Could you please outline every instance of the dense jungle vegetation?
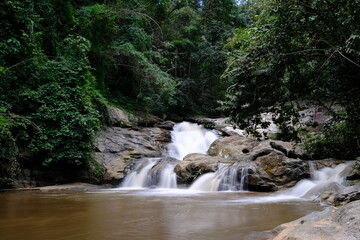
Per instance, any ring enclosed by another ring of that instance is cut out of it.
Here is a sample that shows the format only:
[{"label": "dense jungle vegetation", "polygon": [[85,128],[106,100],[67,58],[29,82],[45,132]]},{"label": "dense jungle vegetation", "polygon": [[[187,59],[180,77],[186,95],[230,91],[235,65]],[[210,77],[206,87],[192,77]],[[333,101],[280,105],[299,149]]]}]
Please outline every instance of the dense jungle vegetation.
[{"label": "dense jungle vegetation", "polygon": [[[255,134],[254,125],[268,126],[260,117],[261,113],[272,112],[281,132],[275,137],[286,140],[305,140],[308,151],[315,157],[334,157],[352,159],[360,156],[360,0],[251,0],[245,1],[223,0],[5,0],[0,4],[0,185],[5,185],[18,174],[19,168],[34,165],[51,168],[89,168],[95,164],[91,157],[93,139],[97,131],[106,124],[106,105],[114,105],[130,111],[154,114],[164,118],[173,113],[180,115],[203,114],[210,116],[230,116],[235,124]],[[299,122],[299,111],[308,104],[323,106],[334,118],[326,124],[321,134],[312,135],[301,128],[294,128]]]}]

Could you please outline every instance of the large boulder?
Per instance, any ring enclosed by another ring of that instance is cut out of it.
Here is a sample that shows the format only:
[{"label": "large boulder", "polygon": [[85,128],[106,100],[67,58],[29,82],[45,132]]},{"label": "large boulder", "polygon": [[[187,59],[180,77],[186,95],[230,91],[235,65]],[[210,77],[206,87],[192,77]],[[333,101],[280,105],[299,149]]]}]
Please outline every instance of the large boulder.
[{"label": "large boulder", "polygon": [[287,240],[291,239],[298,240],[306,240],[310,239],[325,240],[355,240],[360,239],[360,201],[355,201],[338,208],[330,207],[321,212],[314,212],[304,217],[289,223],[282,224],[273,231],[276,235],[272,240]]},{"label": "large boulder", "polygon": [[105,168],[104,180],[109,182],[114,181],[119,181],[124,177],[123,172],[128,161],[134,158],[149,157],[160,157],[165,146],[168,142],[170,138],[169,132],[163,129],[157,128],[144,128],[136,130],[122,128],[116,127],[108,128],[100,132],[99,133],[94,143],[95,147],[95,152],[94,154],[95,160]]},{"label": "large boulder", "polygon": [[266,140],[260,141],[252,137],[236,136],[229,136],[217,140],[210,146],[209,153],[210,155],[224,158],[229,160],[243,163],[244,166],[247,166],[249,174],[245,181],[249,190],[256,191],[275,191],[293,186],[299,181],[305,178],[310,178],[311,171],[326,167],[333,167],[343,162],[332,159],[328,159],[312,161],[308,160],[302,160],[305,156],[303,149],[296,143],[273,140]]},{"label": "large boulder", "polygon": [[273,191],[294,186],[299,180],[310,177],[310,172],[308,163],[299,159],[292,159],[285,156],[284,154],[273,151],[270,154],[263,156],[257,158],[253,165],[254,167],[251,174],[249,174],[248,181],[248,189],[256,191],[267,191],[265,190]]},{"label": "large boulder", "polygon": [[234,163],[234,161],[228,160],[224,158],[217,156],[211,156],[204,154],[196,153],[192,153],[194,154],[189,154],[181,161],[177,164],[174,170],[177,175],[178,181],[180,183],[184,183],[189,184],[195,180],[199,175],[210,172],[215,172],[218,168],[218,163]]},{"label": "large boulder", "polygon": [[218,139],[210,146],[209,151],[209,155],[214,156],[219,156],[224,158],[231,159],[239,161],[246,161],[251,159],[251,153],[255,147],[259,145],[261,141],[258,141],[254,138],[249,137],[233,136],[229,136],[231,137],[226,137]]},{"label": "large boulder", "polygon": [[128,115],[123,111],[118,108],[112,106],[108,106],[107,108],[108,110],[109,118],[111,126],[120,127],[131,127],[132,125],[129,120]]},{"label": "large boulder", "polygon": [[303,158],[304,154],[304,150],[297,144],[292,142],[288,142],[273,140],[266,140],[260,141],[255,138],[251,137],[246,137],[236,135],[238,136],[223,137],[225,138],[218,139],[211,145],[209,150],[209,154],[213,156],[222,156],[226,158],[232,158],[238,160],[248,160],[255,161],[258,157],[266,155],[272,152],[282,153],[286,156],[290,158]]}]

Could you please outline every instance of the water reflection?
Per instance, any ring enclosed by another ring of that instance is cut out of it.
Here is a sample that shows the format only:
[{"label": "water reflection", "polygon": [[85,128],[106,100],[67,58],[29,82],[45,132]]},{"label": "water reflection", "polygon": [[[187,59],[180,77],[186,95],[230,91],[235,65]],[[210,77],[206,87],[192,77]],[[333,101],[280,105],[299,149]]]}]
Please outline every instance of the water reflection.
[{"label": "water reflection", "polygon": [[[293,220],[321,207],[313,202],[285,202],[260,204],[247,202],[237,202],[237,200],[247,198],[255,198],[263,194],[245,193],[208,193],[204,194],[184,193],[179,192],[171,194],[158,191],[114,191],[80,192],[8,192],[0,194],[0,235],[2,240],[23,239],[33,240],[46,239],[85,239],[89,240],[108,239],[134,240],[151,239],[161,240],[178,239],[208,239],[223,239],[227,240],[236,239],[253,239],[254,232],[269,230],[284,222]],[[256,235],[256,239],[264,238],[266,233]]]}]

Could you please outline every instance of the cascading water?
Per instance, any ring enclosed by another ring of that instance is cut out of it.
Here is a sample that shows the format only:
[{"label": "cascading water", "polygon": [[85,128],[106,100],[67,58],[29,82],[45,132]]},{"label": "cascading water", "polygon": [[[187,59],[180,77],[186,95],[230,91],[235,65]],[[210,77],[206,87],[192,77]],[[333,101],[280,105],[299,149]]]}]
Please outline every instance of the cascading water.
[{"label": "cascading water", "polygon": [[148,185],[151,187],[166,188],[176,188],[177,186],[176,179],[176,175],[174,171],[174,166],[175,168],[176,163],[172,162],[169,162],[165,160],[162,160],[158,161],[156,165],[152,167],[149,173],[149,179],[150,181]]},{"label": "cascading water", "polygon": [[[216,132],[205,129],[204,127],[186,122],[183,122],[175,125],[173,131],[171,132],[172,142],[168,147],[167,157],[159,158],[146,158],[139,160],[133,171],[128,174],[122,183],[122,187],[139,188],[157,187],[158,188],[177,188],[176,175],[173,170],[178,161],[182,160],[188,153],[206,153],[212,142],[218,138]],[[310,163],[310,168],[312,171],[312,179],[308,180],[302,180],[292,188],[278,193],[270,198],[275,199],[305,198],[310,199],[317,197],[323,192],[329,190],[337,190],[343,188],[343,181],[350,168],[351,163],[341,164],[334,168],[324,168],[316,171]],[[248,169],[239,163],[229,164],[224,164],[220,163],[216,172],[203,174],[190,186],[189,190],[202,191],[243,191],[247,189],[245,185],[248,174]],[[179,159],[176,162],[173,158]]]},{"label": "cascading water", "polygon": [[122,184],[122,187],[140,188],[144,188],[148,186],[149,178],[149,173],[151,169],[159,160],[158,158],[145,158],[147,159],[143,159],[143,161],[136,165],[135,169],[129,173]]},{"label": "cascading water", "polygon": [[[190,186],[189,190],[200,191],[245,191],[245,183],[244,185],[245,180],[248,175],[248,168],[242,167],[237,163],[231,165],[227,164],[223,164],[219,163],[219,169],[214,173],[209,173],[205,174],[200,177]],[[241,168],[240,174],[238,173]]]},{"label": "cascading water", "polygon": [[[144,188],[148,187],[167,188],[177,188],[176,175],[174,172],[174,168],[177,162],[172,161],[168,161],[166,157],[163,158],[145,158],[138,161],[139,163],[135,166],[134,170],[129,173],[124,180],[121,186],[129,188]],[[214,141],[218,138],[218,134],[214,131],[208,130],[199,125],[186,122],[183,122],[175,125],[171,133],[172,141],[168,147],[168,151],[166,155],[174,159],[182,160],[188,153],[206,153],[213,141]]]},{"label": "cascading water", "polygon": [[345,180],[345,178],[349,173],[354,162],[349,162],[351,163],[341,164],[338,165],[334,168],[326,167],[319,170],[315,170],[312,174],[312,179],[308,180],[308,179],[298,182],[294,187],[290,189],[285,191],[284,193],[291,196],[303,198],[308,198],[310,199],[315,198],[325,191],[332,190],[339,190],[345,187],[343,184]]},{"label": "cascading water", "polygon": [[214,131],[208,130],[201,126],[197,124],[193,124],[188,122],[183,122],[174,126],[173,130],[171,133],[172,143],[168,145],[168,156],[181,160],[189,153],[201,153],[205,154],[208,150],[211,144],[218,138],[218,134]]},{"label": "cascading water", "polygon": [[335,191],[339,192],[347,187],[344,183],[346,177],[352,169],[353,162],[347,162],[349,163],[340,164],[333,168],[326,167],[318,170],[315,170],[312,165],[311,169],[313,170],[311,179],[305,179],[300,181],[293,187],[289,189],[278,192],[269,196],[253,198],[245,198],[237,200],[234,202],[259,203],[277,202],[295,200],[295,201],[302,200],[313,200],[318,198],[326,191]]}]

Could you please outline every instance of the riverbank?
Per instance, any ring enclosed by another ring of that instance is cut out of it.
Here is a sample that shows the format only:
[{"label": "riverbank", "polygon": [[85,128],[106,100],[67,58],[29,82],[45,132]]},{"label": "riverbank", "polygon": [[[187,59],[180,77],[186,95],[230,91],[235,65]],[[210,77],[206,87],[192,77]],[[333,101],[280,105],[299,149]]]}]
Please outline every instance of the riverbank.
[{"label": "riverbank", "polygon": [[273,230],[273,233],[278,234],[272,240],[306,240],[310,239],[323,240],[355,240],[360,239],[360,200],[338,207],[329,207],[320,212],[314,212],[295,221],[283,224]]}]

